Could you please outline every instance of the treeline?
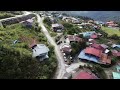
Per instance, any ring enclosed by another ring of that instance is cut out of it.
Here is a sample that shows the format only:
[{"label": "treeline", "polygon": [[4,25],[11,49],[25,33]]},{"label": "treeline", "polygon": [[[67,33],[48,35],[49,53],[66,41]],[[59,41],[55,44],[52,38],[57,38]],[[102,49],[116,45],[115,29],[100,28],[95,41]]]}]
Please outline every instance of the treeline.
[{"label": "treeline", "polygon": [[77,16],[77,18],[79,18],[83,20],[94,20],[92,18],[85,16]]}]

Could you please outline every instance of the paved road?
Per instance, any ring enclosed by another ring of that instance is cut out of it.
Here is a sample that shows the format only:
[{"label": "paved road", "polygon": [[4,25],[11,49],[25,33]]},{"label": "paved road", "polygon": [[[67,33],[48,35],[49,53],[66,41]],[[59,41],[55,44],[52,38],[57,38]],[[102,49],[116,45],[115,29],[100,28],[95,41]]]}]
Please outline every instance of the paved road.
[{"label": "paved road", "polygon": [[47,38],[48,40],[51,44],[52,45],[55,47],[55,52],[58,62],[58,67],[54,78],[57,79],[62,79],[64,75],[66,72],[64,61],[63,57],[58,46],[57,46],[55,42],[48,32],[44,25],[42,21],[43,21],[43,17],[42,19],[37,13],[36,15],[38,20],[39,26],[41,26],[43,32]]}]

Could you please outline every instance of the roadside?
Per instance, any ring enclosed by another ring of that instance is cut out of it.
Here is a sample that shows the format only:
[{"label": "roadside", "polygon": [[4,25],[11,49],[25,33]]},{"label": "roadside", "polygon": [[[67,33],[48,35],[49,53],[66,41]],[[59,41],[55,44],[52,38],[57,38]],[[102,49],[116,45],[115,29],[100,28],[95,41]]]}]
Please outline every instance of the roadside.
[{"label": "roadside", "polygon": [[43,17],[42,19],[37,13],[36,15],[38,19],[39,26],[41,26],[42,30],[43,34],[44,33],[48,40],[51,44],[52,45],[55,47],[55,52],[57,57],[58,63],[58,67],[56,73],[54,77],[57,79],[62,79],[64,74],[65,74],[66,70],[65,69],[64,61],[60,51],[58,47],[51,36],[50,35],[47,30],[42,21],[43,21]]}]

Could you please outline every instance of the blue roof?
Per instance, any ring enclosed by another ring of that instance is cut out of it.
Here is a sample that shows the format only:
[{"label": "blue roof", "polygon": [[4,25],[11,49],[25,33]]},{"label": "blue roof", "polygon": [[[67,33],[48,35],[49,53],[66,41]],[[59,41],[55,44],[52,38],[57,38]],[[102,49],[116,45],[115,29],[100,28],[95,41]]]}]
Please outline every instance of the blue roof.
[{"label": "blue roof", "polygon": [[98,63],[99,58],[91,55],[85,54],[84,50],[82,50],[78,56],[78,58],[84,59]]},{"label": "blue roof", "polygon": [[120,45],[113,44],[112,47],[114,48],[115,47],[120,48]]},{"label": "blue roof", "polygon": [[83,34],[84,37],[89,37],[94,33],[96,32],[94,31],[90,31],[92,32],[84,32],[80,34]]},{"label": "blue roof", "polygon": [[113,79],[120,79],[120,73],[116,72],[112,72],[113,76]]}]

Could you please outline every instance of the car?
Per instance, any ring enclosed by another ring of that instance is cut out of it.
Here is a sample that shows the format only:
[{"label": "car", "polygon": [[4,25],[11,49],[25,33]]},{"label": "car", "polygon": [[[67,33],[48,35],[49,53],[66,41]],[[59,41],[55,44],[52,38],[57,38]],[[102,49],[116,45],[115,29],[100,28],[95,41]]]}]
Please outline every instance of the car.
[{"label": "car", "polygon": [[71,59],[71,63],[72,62],[75,60]]},{"label": "car", "polygon": [[73,62],[74,61],[72,57],[70,57],[70,61]]},{"label": "car", "polygon": [[58,45],[62,43],[62,41],[58,41],[57,44]]},{"label": "car", "polygon": [[65,62],[67,62],[67,59],[64,59]]},{"label": "car", "polygon": [[60,43],[60,41],[58,41],[57,44],[58,46]]},{"label": "car", "polygon": [[71,63],[71,61],[69,60],[67,60],[67,64],[70,65]]}]

